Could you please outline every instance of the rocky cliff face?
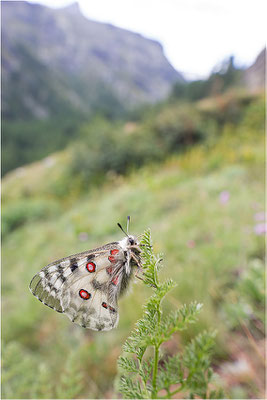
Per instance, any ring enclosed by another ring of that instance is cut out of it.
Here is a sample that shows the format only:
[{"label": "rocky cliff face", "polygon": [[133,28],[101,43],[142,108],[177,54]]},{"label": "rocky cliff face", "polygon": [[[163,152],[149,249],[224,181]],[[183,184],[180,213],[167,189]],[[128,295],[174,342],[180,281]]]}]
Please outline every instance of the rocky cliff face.
[{"label": "rocky cliff face", "polygon": [[249,91],[253,93],[256,92],[264,91],[265,85],[265,80],[266,58],[266,48],[264,48],[257,57],[255,61],[249,68],[244,71],[243,80],[245,85]]},{"label": "rocky cliff face", "polygon": [[31,4],[24,1],[2,1],[2,71],[3,93],[3,113],[8,118],[15,118],[16,114],[22,117],[33,115],[38,118],[45,118],[59,108],[75,108],[86,112],[107,97],[111,103],[117,101],[129,107],[145,102],[155,102],[166,97],[173,83],[184,79],[170,64],[164,55],[162,47],[158,42],[147,39],[138,34],[109,25],[89,20],[82,15],[77,4],[60,9],[52,9],[36,4]]}]

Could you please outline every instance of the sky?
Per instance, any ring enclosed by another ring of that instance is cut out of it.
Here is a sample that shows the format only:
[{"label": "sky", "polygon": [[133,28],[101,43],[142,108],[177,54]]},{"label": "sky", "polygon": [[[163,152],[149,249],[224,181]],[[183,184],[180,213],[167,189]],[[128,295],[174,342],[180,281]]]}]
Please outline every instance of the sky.
[{"label": "sky", "polygon": [[[109,23],[141,34],[146,37],[158,40],[163,46],[165,55],[175,68],[184,74],[187,79],[195,79],[207,77],[215,66],[231,55],[235,56],[236,65],[244,67],[252,64],[258,54],[266,44],[266,0],[78,0],[82,13],[89,18],[97,21]],[[29,0],[33,3],[40,3],[52,7],[61,7],[73,3],[75,0]]]}]

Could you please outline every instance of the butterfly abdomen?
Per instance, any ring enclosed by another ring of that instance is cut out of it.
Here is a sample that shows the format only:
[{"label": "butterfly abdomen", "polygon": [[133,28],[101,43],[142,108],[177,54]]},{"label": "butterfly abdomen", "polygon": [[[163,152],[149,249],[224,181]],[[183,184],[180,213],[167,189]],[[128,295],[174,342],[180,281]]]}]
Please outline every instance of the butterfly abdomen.
[{"label": "butterfly abdomen", "polygon": [[131,269],[129,275],[124,273],[122,277],[121,283],[120,290],[119,294],[120,296],[124,294],[129,286],[129,284],[131,280],[133,273],[133,269]]}]

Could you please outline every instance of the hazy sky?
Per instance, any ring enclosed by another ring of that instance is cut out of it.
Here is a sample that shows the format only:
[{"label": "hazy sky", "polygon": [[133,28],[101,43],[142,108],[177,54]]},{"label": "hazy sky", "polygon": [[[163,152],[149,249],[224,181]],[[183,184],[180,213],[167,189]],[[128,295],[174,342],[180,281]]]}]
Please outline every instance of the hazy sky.
[{"label": "hazy sky", "polygon": [[[229,55],[234,54],[238,65],[250,65],[266,43],[266,0],[78,0],[81,10],[88,18],[113,24],[142,34],[147,37],[156,39],[162,43],[166,56],[176,69],[184,73],[187,78],[194,78],[203,77],[209,74],[213,67]],[[71,0],[29,0],[57,8],[74,2]]]}]

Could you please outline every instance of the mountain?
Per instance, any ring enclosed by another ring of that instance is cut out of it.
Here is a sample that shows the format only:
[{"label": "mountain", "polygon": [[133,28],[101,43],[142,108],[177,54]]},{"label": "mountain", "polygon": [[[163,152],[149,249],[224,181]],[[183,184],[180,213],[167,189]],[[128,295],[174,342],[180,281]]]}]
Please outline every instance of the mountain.
[{"label": "mountain", "polygon": [[243,77],[243,81],[247,89],[251,92],[264,92],[265,88],[265,80],[266,58],[266,48],[264,48],[259,54],[256,59],[254,63],[248,68],[244,71]]},{"label": "mountain", "polygon": [[30,118],[45,119],[55,114],[66,113],[76,110],[85,113],[103,108],[107,111],[123,106],[127,108],[147,102],[155,102],[165,98],[174,82],[183,80],[182,75],[175,70],[165,57],[162,46],[156,41],[145,38],[138,34],[108,24],[92,21],[83,16],[77,3],[61,9],[53,9],[37,4],[31,4],[24,1],[2,1],[2,85],[3,93],[2,100],[3,116],[9,120]]}]

